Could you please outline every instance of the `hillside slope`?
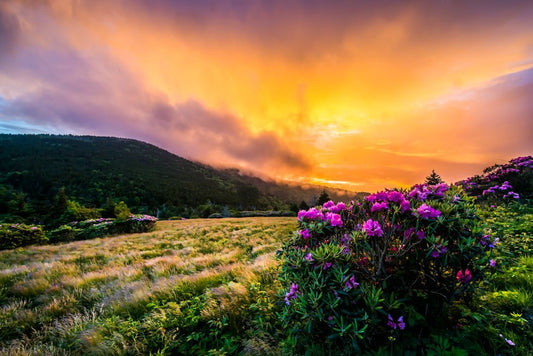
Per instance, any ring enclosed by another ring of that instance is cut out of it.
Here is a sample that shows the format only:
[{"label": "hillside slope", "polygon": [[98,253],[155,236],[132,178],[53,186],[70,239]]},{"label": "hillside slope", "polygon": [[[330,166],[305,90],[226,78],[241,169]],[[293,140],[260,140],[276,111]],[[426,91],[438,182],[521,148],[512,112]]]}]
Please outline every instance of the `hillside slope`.
[{"label": "hillside slope", "polygon": [[[135,209],[146,212],[153,212],[162,208],[177,211],[207,203],[229,206],[240,209],[266,209],[287,208],[289,203],[298,203],[302,200],[310,201],[319,194],[322,187],[307,189],[264,181],[258,178],[241,175],[235,170],[220,170],[187,160],[150,144],[130,139],[107,137],[40,135],[0,135],[0,198],[4,197],[4,206],[0,206],[0,213],[5,212],[7,203],[15,193],[25,202],[38,201],[45,205],[53,204],[54,197],[62,186],[69,198],[88,206],[102,207],[109,198],[118,201],[122,200]],[[327,189],[333,198],[338,197],[333,189]]]}]

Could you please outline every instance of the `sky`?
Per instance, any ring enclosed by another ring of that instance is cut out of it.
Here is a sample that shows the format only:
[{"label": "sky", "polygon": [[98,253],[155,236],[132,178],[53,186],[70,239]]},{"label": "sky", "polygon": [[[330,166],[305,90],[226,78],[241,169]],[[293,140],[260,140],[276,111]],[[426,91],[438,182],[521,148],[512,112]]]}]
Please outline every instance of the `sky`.
[{"label": "sky", "polygon": [[233,167],[264,177],[303,183],[323,184],[358,191],[376,191],[384,188],[405,187],[421,182],[433,169],[448,183],[480,173],[484,167],[533,153],[533,1],[326,1],[308,0],[284,1],[46,0],[0,0],[0,132],[114,136],[138,139],[163,148],[182,157],[220,167]]}]

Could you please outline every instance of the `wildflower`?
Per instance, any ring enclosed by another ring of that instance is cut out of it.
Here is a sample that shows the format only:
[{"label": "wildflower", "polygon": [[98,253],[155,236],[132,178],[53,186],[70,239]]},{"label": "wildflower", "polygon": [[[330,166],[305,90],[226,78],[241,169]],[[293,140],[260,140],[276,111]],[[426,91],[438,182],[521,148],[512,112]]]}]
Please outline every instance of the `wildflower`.
[{"label": "wildflower", "polygon": [[378,203],[376,201],[371,208],[371,212],[374,212],[383,210],[387,210],[388,208],[388,207],[386,202]]},{"label": "wildflower", "polygon": [[457,195],[456,194],[453,198],[452,202],[455,203],[459,201],[460,199],[461,198]]},{"label": "wildflower", "polygon": [[408,212],[411,211],[410,202],[406,200],[405,200],[401,202],[400,205],[402,213]]},{"label": "wildflower", "polygon": [[335,207],[335,205],[333,201],[331,200],[327,202],[323,205],[324,210],[325,209],[330,209],[334,207]]},{"label": "wildflower", "polygon": [[305,257],[304,259],[309,262],[310,262],[314,261],[312,253],[308,253]]},{"label": "wildflower", "polygon": [[434,219],[440,216],[441,214],[440,210],[435,209],[428,205],[424,203],[417,210],[418,213],[421,218],[430,219]]},{"label": "wildflower", "polygon": [[332,266],[332,262],[325,262],[323,266],[323,270],[325,270],[331,267]]},{"label": "wildflower", "polygon": [[493,259],[492,258],[489,262],[490,267],[495,267],[496,265],[496,261]]},{"label": "wildflower", "polygon": [[400,330],[404,330],[405,328],[405,323],[403,320],[403,316],[401,316],[397,319],[396,323],[393,318],[390,314],[388,314],[388,318],[387,325],[393,329],[396,330],[398,327]]},{"label": "wildflower", "polygon": [[468,283],[472,278],[471,271],[470,273],[469,269],[465,269],[464,273],[462,270],[458,271],[457,275],[456,276],[457,280],[464,284]]},{"label": "wildflower", "polygon": [[402,193],[397,191],[391,191],[387,193],[387,200],[390,202],[400,203],[404,201],[405,199]]},{"label": "wildflower", "polygon": [[383,232],[379,222],[368,219],[363,225],[362,230],[366,232],[368,236],[376,236],[381,237],[383,234]]},{"label": "wildflower", "polygon": [[300,236],[302,236],[303,239],[308,239],[310,236],[309,230],[307,229],[303,229],[305,230],[299,230],[298,232]]},{"label": "wildflower", "polygon": [[345,290],[349,290],[353,288],[357,288],[359,285],[360,284],[355,281],[355,276],[352,275],[346,282],[345,286]]},{"label": "wildflower", "polygon": [[416,234],[419,240],[422,240],[426,238],[425,235],[426,234],[422,231],[417,231]]},{"label": "wildflower", "polygon": [[285,301],[287,305],[290,305],[290,299],[295,299],[299,293],[300,294],[302,293],[299,291],[299,287],[297,284],[293,283],[292,282],[289,292],[287,292],[285,297]]},{"label": "wildflower", "polygon": [[506,338],[504,338],[502,334],[499,334],[499,335],[502,339],[503,337],[505,341],[508,345],[512,346],[515,346],[516,345],[513,341]]},{"label": "wildflower", "polygon": [[331,226],[336,226],[341,227],[343,226],[343,222],[341,217],[339,214],[333,213],[326,213],[326,219],[330,221]]}]

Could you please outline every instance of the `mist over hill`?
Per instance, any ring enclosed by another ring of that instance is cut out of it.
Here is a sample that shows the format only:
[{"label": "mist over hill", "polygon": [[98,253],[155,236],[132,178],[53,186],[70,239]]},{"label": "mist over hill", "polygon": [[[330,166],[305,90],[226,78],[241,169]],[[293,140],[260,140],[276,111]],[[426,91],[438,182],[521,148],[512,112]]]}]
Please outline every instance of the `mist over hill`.
[{"label": "mist over hill", "polygon": [[219,207],[243,210],[292,210],[303,201],[312,206],[324,188],[333,200],[353,199],[356,193],[318,186],[302,187],[288,184],[266,181],[260,178],[242,174],[237,169],[218,169],[185,159],[150,144],[131,139],[108,137],[57,135],[11,135],[1,134],[0,141],[0,214],[14,213],[18,215],[27,216],[52,209],[62,186],[68,198],[88,207],[104,208],[110,201],[123,201],[134,211],[161,215],[163,217],[175,215],[190,215],[195,208],[209,206],[213,212]]}]

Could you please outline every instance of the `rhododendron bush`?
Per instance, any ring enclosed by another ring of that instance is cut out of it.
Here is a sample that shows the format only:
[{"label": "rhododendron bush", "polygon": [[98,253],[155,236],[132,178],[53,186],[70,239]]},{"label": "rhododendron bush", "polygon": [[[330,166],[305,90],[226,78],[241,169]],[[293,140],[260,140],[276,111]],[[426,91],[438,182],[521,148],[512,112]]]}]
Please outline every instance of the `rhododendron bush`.
[{"label": "rhododendron bush", "polygon": [[279,254],[282,261],[281,279],[285,286],[283,320],[287,326],[287,342],[297,350],[314,350],[320,352],[351,353],[368,350],[379,345],[412,345],[413,350],[420,347],[429,330],[459,327],[455,304],[468,304],[475,285],[490,266],[490,250],[498,243],[497,239],[484,231],[472,199],[459,187],[441,184],[433,186],[418,185],[407,191],[385,191],[370,195],[362,201],[349,204],[328,202],[321,207],[298,212],[299,230],[285,243]]},{"label": "rhododendron bush", "polygon": [[461,186],[469,195],[475,196],[480,200],[485,200],[491,203],[498,203],[502,201],[514,201],[520,199],[533,199],[533,156],[524,156],[511,159],[508,163],[501,165],[495,165],[484,170],[483,174],[474,176],[458,182],[456,184]]}]

